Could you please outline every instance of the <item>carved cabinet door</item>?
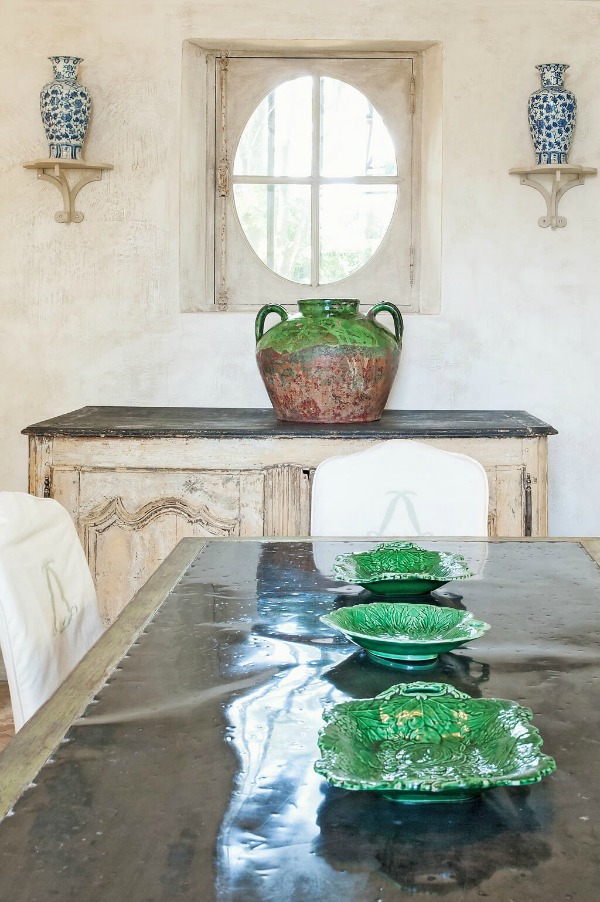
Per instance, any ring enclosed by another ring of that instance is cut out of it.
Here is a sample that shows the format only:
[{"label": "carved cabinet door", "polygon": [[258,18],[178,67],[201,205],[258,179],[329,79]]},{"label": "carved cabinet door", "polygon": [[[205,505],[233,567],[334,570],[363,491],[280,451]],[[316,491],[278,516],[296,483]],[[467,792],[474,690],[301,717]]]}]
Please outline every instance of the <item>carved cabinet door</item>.
[{"label": "carved cabinet door", "polygon": [[111,623],[182,537],[192,536],[228,537],[247,534],[260,535],[262,531],[263,473],[250,471],[110,470],[54,470],[53,474],[53,495],[70,510],[77,511],[77,526],[96,585],[101,615],[105,623]]}]

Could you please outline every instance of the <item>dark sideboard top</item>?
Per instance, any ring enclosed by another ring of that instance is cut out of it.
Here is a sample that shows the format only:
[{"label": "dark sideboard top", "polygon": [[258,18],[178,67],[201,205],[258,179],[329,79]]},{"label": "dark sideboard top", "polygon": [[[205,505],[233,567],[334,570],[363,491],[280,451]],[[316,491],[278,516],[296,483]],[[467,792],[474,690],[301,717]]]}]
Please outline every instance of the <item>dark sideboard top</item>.
[{"label": "dark sideboard top", "polygon": [[22,432],[29,435],[57,435],[78,437],[155,438],[179,436],[197,438],[371,438],[387,439],[391,438],[480,437],[527,437],[556,434],[555,428],[524,411],[506,410],[385,410],[381,419],[377,422],[345,424],[319,424],[278,421],[272,409],[108,406],[88,406],[26,427]]}]

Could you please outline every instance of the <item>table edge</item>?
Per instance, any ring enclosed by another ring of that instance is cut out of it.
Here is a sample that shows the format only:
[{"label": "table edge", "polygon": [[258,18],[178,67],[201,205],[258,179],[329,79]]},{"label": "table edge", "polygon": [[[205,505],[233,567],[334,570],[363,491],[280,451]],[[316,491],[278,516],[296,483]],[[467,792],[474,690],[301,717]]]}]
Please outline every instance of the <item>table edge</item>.
[{"label": "table edge", "polygon": [[53,695],[23,727],[0,755],[0,821],[6,816],[16,802],[32,783],[36,775],[58,747],[67,730],[82,713],[147,625],[173,588],[177,585],[191,563],[206,544],[206,539],[188,538],[181,541],[140,590]]}]

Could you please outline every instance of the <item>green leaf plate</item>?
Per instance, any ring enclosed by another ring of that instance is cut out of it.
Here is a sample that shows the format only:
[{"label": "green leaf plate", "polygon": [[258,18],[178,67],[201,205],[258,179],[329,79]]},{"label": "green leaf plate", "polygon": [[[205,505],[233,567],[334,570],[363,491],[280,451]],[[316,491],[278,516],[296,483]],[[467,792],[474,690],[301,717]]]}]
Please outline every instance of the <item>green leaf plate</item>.
[{"label": "green leaf plate", "polygon": [[374,790],[393,800],[407,802],[441,802],[465,800],[493,787],[519,786],[537,782],[557,768],[554,759],[541,752],[542,740],[537,729],[531,725],[532,711],[511,700],[472,698],[445,683],[414,682],[394,686],[374,698],[345,702],[324,711],[323,715],[326,725],[319,735],[318,742],[321,757],[315,764],[315,770],[334,785],[350,790]]},{"label": "green leaf plate", "polygon": [[334,563],[334,578],[348,583],[359,584],[373,593],[389,595],[411,595],[426,594],[452,580],[466,579],[475,575],[462,555],[445,552],[430,551],[410,542],[388,542],[377,545],[371,551],[338,555]]},{"label": "green leaf plate", "polygon": [[382,663],[401,664],[420,664],[435,663],[439,654],[448,652],[471,640],[481,637],[491,626],[487,623],[476,619],[471,612],[422,604],[411,604],[376,602],[340,608],[319,618],[323,623],[341,632],[358,645],[366,649],[369,656]]}]

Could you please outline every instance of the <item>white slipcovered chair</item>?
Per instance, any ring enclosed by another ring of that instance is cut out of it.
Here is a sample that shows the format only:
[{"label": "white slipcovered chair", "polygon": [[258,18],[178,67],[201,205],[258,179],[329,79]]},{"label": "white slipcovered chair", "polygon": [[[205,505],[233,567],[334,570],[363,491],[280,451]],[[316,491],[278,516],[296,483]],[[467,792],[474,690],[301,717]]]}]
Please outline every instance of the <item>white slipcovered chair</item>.
[{"label": "white slipcovered chair", "polygon": [[488,536],[488,483],[485,471],[479,462],[462,454],[447,452],[418,441],[392,439],[356,453],[328,458],[316,467],[312,491],[311,534],[317,536]]},{"label": "white slipcovered chair", "polygon": [[[479,462],[462,454],[444,451],[422,442],[402,439],[390,439],[360,452],[328,458],[316,467],[312,489],[311,530],[312,536],[343,537],[407,537],[446,536],[483,537],[488,535],[488,482],[485,470]],[[314,553],[317,566],[324,572],[330,572],[336,548],[320,548],[316,543]],[[486,555],[484,543],[475,543],[471,548],[472,566],[480,570]],[[445,550],[454,550],[446,542]]]},{"label": "white slipcovered chair", "polygon": [[0,492],[0,645],[6,669],[15,726],[17,731],[54,692],[103,632],[97,606],[95,589],[86,559],[74,525],[67,511],[56,501],[16,492]]}]

